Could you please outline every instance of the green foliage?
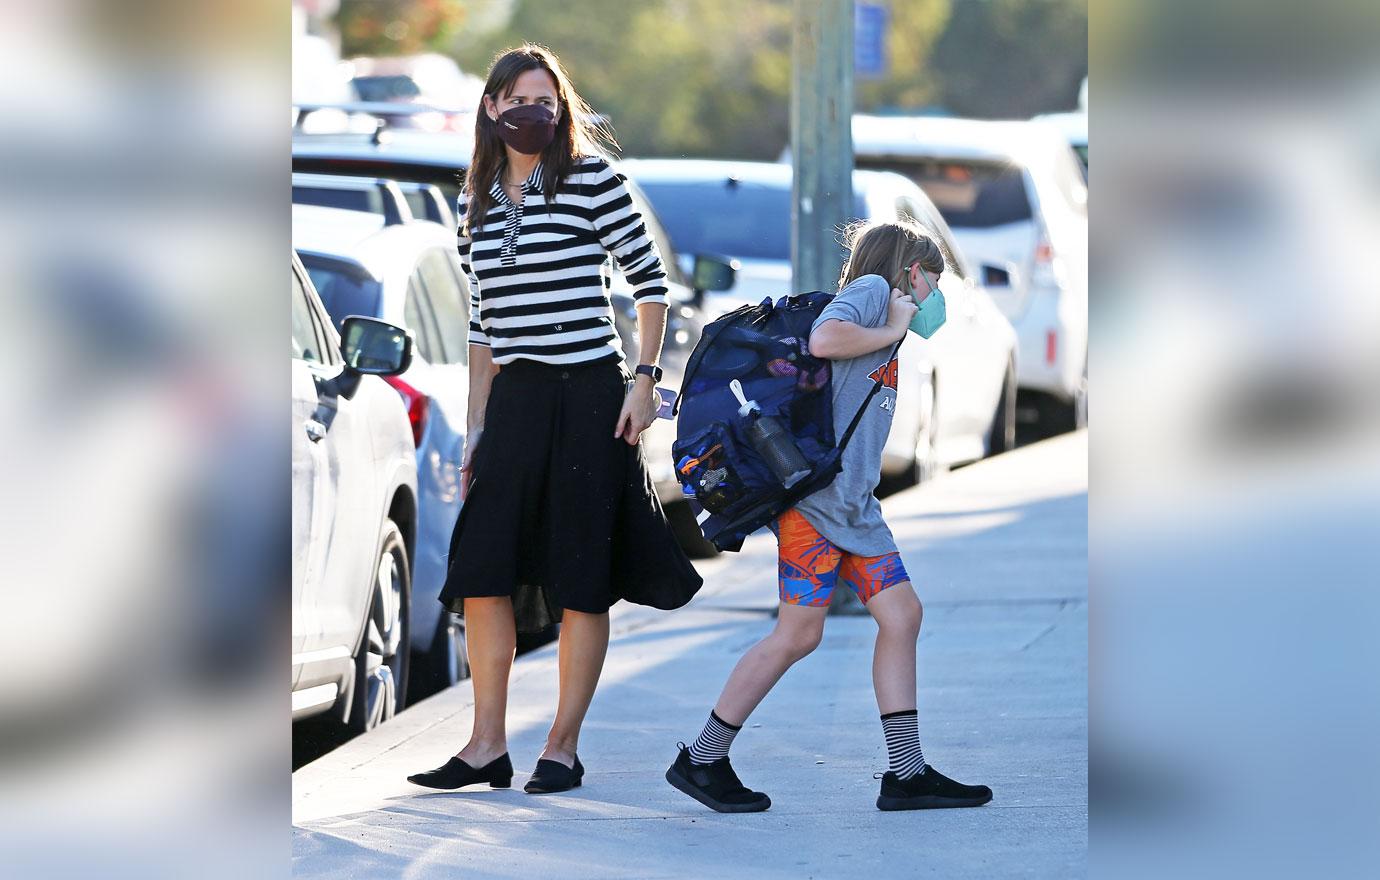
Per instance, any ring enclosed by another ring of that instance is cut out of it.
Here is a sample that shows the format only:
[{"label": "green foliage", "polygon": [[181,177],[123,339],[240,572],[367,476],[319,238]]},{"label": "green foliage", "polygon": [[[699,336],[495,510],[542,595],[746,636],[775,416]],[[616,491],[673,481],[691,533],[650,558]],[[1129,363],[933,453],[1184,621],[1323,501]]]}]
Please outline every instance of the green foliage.
[{"label": "green foliage", "polygon": [[932,61],[934,69],[941,72],[940,102],[956,115],[992,118],[1024,118],[1040,112],[1074,109],[1080,83],[1088,71],[1088,21],[1086,0],[983,0],[983,2],[956,2],[950,25],[933,50]]},{"label": "green foliage", "polygon": [[[610,116],[625,155],[644,155],[775,159],[789,138],[792,0],[465,0],[470,23],[448,47],[464,69],[483,76],[497,53],[527,41],[543,44],[558,54],[577,88],[595,109]],[[1021,117],[1072,106],[1087,65],[1087,0],[889,0],[888,74],[880,80],[856,82],[855,99],[858,111],[919,111],[938,104],[959,115]]]},{"label": "green foliage", "polygon": [[737,156],[773,159],[786,141],[789,117],[791,3],[787,0],[746,3],[723,0],[649,0],[633,3],[622,0],[517,0],[507,26],[479,37],[463,36],[455,50],[462,67],[483,75],[496,53],[526,41],[548,46],[560,57],[577,88],[594,108],[610,116],[625,155]]},{"label": "green foliage", "polygon": [[341,0],[335,20],[341,34],[343,58],[364,55],[405,55],[448,50],[464,19],[465,0]]}]

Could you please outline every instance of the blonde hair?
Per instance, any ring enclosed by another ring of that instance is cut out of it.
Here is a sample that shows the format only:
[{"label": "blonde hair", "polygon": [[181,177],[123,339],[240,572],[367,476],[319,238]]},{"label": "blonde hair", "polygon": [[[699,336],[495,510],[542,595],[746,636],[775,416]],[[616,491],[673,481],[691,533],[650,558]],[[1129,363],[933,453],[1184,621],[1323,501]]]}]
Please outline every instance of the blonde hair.
[{"label": "blonde hair", "polygon": [[945,255],[940,245],[915,223],[907,220],[889,221],[857,222],[845,232],[845,242],[849,255],[842,269],[839,281],[840,289],[863,275],[875,274],[884,277],[892,287],[901,288],[903,278],[908,268],[918,262],[931,276],[931,283],[945,270]]}]

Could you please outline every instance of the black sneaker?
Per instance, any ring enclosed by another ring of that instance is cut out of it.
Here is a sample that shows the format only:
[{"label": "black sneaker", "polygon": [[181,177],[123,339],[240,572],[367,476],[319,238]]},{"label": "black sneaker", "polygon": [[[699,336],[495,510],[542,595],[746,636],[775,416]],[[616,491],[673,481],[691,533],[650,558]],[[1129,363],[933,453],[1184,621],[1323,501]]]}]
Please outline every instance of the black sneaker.
[{"label": "black sneaker", "polygon": [[688,748],[680,742],[678,758],[666,772],[666,779],[671,785],[708,807],[719,812],[730,813],[758,812],[767,810],[771,804],[770,798],[764,793],[750,790],[743,786],[726,756],[707,765],[694,764],[690,759]]},{"label": "black sneaker", "polygon": [[923,772],[906,780],[899,779],[894,772],[888,771],[881,775],[881,791],[876,803],[879,810],[888,811],[963,807],[974,807],[988,803],[992,798],[992,790],[986,785],[964,785],[946,777],[927,764]]}]

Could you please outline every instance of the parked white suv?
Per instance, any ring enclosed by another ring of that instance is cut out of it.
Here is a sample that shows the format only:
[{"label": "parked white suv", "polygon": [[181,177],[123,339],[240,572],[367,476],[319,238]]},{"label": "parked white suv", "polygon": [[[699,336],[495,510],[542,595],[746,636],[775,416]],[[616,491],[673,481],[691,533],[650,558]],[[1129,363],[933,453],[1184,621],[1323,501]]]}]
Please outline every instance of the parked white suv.
[{"label": "parked white suv", "polygon": [[292,719],[330,712],[355,732],[367,731],[390,718],[404,706],[408,669],[410,583],[417,516],[417,477],[412,431],[399,394],[378,378],[402,373],[410,364],[413,340],[400,328],[370,318],[349,317],[338,334],[295,253],[291,266],[292,380]]},{"label": "parked white suv", "polygon": [[1088,245],[1087,190],[1077,158],[1064,135],[1052,126],[1037,122],[999,122],[929,117],[885,117],[858,115],[852,122],[857,167],[898,171],[918,183],[943,214],[969,261],[981,267],[986,288],[1013,324],[1019,337],[1018,377],[1022,419],[1040,418],[1047,430],[1062,430],[1085,423],[1088,326]]}]

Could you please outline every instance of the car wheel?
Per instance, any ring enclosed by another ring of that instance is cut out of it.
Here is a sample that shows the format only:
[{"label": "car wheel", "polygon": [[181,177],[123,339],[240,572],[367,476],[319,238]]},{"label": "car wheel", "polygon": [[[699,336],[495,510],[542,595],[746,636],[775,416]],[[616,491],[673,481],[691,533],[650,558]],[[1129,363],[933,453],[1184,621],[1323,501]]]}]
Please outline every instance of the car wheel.
[{"label": "car wheel", "polygon": [[1016,377],[1014,363],[1008,362],[999,397],[988,436],[987,447],[988,456],[996,455],[1014,449],[1016,441]]},{"label": "car wheel", "polygon": [[417,665],[409,690],[413,702],[446,689],[470,676],[463,619],[448,611],[443,613],[439,628],[430,650],[413,659]]},{"label": "car wheel", "polygon": [[409,654],[408,623],[410,612],[410,571],[404,540],[396,524],[385,519],[382,531],[369,609],[363,636],[356,653],[354,691],[348,725],[353,732],[360,733],[373,729],[394,716],[405,704]]},{"label": "car wheel", "polygon": [[1086,360],[1080,385],[1075,394],[1074,407],[1074,421],[1075,429],[1087,428],[1088,422],[1088,370]]}]

